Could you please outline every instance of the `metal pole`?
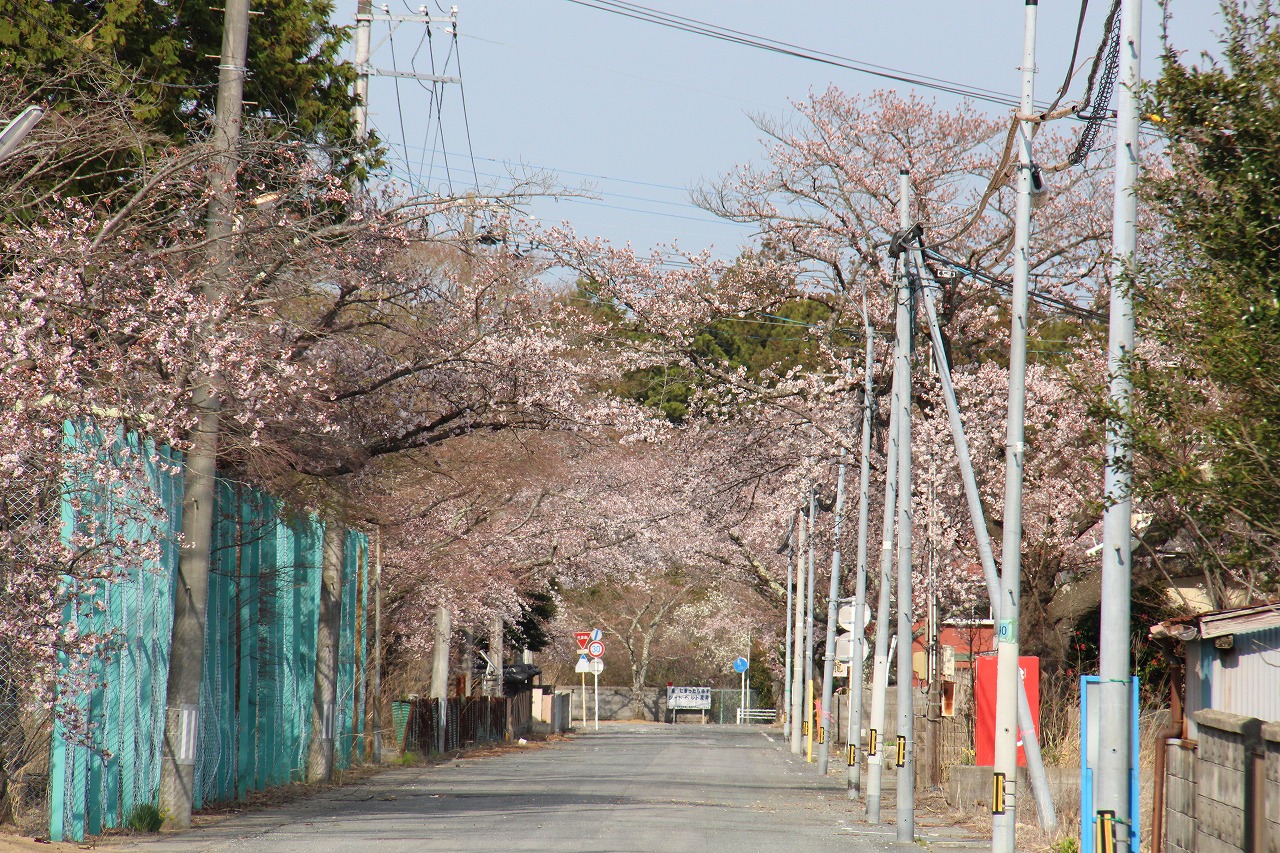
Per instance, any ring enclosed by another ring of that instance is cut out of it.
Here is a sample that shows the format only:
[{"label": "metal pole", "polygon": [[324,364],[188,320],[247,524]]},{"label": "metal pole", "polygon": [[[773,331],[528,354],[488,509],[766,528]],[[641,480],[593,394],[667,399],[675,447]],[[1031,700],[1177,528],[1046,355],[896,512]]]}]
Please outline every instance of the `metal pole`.
[{"label": "metal pole", "polygon": [[873,395],[874,336],[866,306],[865,285],[862,310],[865,338],[865,369],[863,393],[862,433],[860,472],[857,564],[855,582],[852,657],[850,668],[849,760],[847,782],[849,799],[855,799],[861,794],[859,753],[864,712],[863,689],[866,639],[865,632],[865,607],[869,525],[870,489],[870,465]]},{"label": "metal pole", "polygon": [[[915,784],[912,643],[913,634],[912,601],[912,569],[911,386],[911,353],[912,299],[906,256],[900,260],[901,272],[897,298],[897,335],[900,341],[896,354],[895,372],[900,374],[897,510],[897,626],[898,636],[897,653],[898,757],[896,836],[899,842],[914,842],[914,790]],[[907,170],[901,170],[899,177],[899,222],[902,230],[910,226],[910,179]]]},{"label": "metal pole", "polygon": [[1140,144],[1138,106],[1141,6],[1140,0],[1122,0],[1120,66],[1117,102],[1116,172],[1113,217],[1113,252],[1108,355],[1109,399],[1119,418],[1107,421],[1104,491],[1099,688],[1099,755],[1094,809],[1100,821],[1108,811],[1113,817],[1103,831],[1111,830],[1119,853],[1138,849],[1138,839],[1131,836],[1130,813],[1131,702],[1130,679],[1131,575],[1131,514],[1130,435],[1123,419],[1129,412],[1131,387],[1127,360],[1134,348],[1135,329],[1130,290],[1136,283],[1136,236],[1137,200],[1134,188],[1138,176]]},{"label": "metal pole", "polygon": [[1007,424],[1005,492],[1000,606],[998,612],[997,683],[993,793],[993,853],[1013,853],[1015,847],[1019,666],[1019,637],[1020,575],[1022,536],[1022,494],[1024,454],[1026,347],[1031,208],[1033,123],[1022,118],[1033,115],[1037,9],[1036,0],[1026,0],[1024,18],[1024,41],[1020,114],[1016,144],[1019,158],[1015,220]]},{"label": "metal pole", "polygon": [[[826,735],[820,739],[818,753],[818,772],[824,776],[828,772],[830,751],[829,742],[834,739],[827,723],[829,719],[833,721],[835,646],[840,590],[841,538],[844,507],[846,467],[846,453],[841,449],[837,480],[837,493],[834,511],[833,542],[824,656],[823,677],[819,721]],[[852,377],[852,360],[846,359],[845,365],[846,375]]]},{"label": "metal pole", "polygon": [[598,674],[593,667],[593,683],[594,705],[594,730],[599,731],[599,695]]},{"label": "metal pole", "polygon": [[896,355],[900,342],[895,339],[889,428],[886,439],[885,490],[880,559],[880,572],[874,647],[871,712],[867,750],[868,775],[866,812],[868,823],[879,823],[880,816],[884,747],[883,739],[890,650],[890,635],[889,626],[893,569],[893,542],[897,485],[896,476],[899,438],[898,423],[900,417],[898,372]]},{"label": "metal pole", "polygon": [[813,702],[814,618],[815,609],[816,575],[815,567],[816,547],[817,487],[814,483],[810,488],[810,509],[808,527],[807,599],[805,615],[805,658],[803,671],[805,684],[805,718],[807,722],[806,751],[806,761],[813,762],[813,747],[815,735],[815,726]]},{"label": "metal pole", "polygon": [[749,676],[751,656],[751,625],[748,628],[748,639],[746,652],[747,670],[744,674],[744,707],[749,712],[751,707],[750,694]]},{"label": "metal pole", "polygon": [[793,754],[800,755],[803,748],[803,699],[804,695],[803,660],[803,641],[804,633],[802,628],[805,593],[805,578],[804,563],[807,539],[807,525],[802,516],[797,526],[798,532],[796,554],[796,590],[794,598],[794,623],[792,657],[792,676],[791,709],[792,723],[790,735],[790,747]]},{"label": "metal pole", "polygon": [[[976,545],[993,615],[998,613],[1000,594],[1000,580],[996,569],[993,552],[964,427],[960,415],[950,370],[943,344],[932,288],[922,287],[923,300],[932,338],[936,365],[963,482]],[[1018,720],[1030,783],[1037,805],[1037,812],[1041,828],[1047,832],[1056,831],[1057,823],[1055,808],[1044,767],[1025,686],[1019,678],[1018,697]],[[917,270],[925,269],[918,248],[912,252]]]}]

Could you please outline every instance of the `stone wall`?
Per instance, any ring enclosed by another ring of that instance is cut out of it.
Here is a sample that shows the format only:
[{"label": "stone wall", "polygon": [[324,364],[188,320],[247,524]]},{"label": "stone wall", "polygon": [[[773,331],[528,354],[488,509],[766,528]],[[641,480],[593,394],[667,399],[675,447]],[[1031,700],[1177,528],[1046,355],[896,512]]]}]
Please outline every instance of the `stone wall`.
[{"label": "stone wall", "polygon": [[1213,710],[1199,710],[1193,716],[1200,734],[1193,753],[1177,741],[1169,745],[1166,779],[1165,850],[1169,853],[1280,853],[1280,751],[1280,725],[1265,724],[1260,720]]},{"label": "stone wall", "polygon": [[1164,828],[1165,836],[1164,853],[1194,853],[1196,840],[1196,742],[1179,739],[1171,739],[1165,745],[1166,757],[1165,804]]},{"label": "stone wall", "polygon": [[1265,754],[1265,800],[1263,820],[1263,837],[1267,840],[1261,849],[1267,853],[1280,853],[1280,723],[1265,723],[1261,729]]}]

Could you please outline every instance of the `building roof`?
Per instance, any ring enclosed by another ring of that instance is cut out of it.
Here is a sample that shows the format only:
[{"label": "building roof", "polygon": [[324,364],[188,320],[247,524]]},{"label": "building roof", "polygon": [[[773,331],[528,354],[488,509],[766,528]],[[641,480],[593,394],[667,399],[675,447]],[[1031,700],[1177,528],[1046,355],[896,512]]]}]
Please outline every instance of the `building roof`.
[{"label": "building roof", "polygon": [[1280,627],[1280,602],[1214,611],[1165,621],[1150,627],[1150,635],[1155,638],[1169,637],[1185,641],[1201,639],[1211,639],[1222,636],[1260,631]]}]

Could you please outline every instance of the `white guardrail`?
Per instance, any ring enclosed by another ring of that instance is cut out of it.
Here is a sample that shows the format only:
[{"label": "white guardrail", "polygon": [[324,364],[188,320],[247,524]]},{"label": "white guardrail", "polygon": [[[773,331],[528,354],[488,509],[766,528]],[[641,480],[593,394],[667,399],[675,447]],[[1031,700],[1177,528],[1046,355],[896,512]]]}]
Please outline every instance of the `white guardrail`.
[{"label": "white guardrail", "polygon": [[777,709],[753,708],[744,709],[740,708],[737,711],[737,724],[750,723],[760,723],[771,724],[777,720]]}]

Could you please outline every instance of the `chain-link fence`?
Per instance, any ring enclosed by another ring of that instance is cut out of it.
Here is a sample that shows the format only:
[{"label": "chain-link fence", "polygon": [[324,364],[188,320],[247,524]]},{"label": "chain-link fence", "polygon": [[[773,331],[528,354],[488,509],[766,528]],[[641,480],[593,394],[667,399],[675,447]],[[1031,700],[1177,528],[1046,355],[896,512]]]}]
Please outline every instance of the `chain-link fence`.
[{"label": "chain-link fence", "polygon": [[[51,715],[33,689],[30,660],[12,641],[0,639],[0,820],[11,821],[24,830],[39,832],[48,822],[49,792],[48,788]],[[0,493],[0,533],[8,542],[7,554],[0,564],[0,594],[10,596],[12,573],[35,561],[51,531],[59,528],[61,520],[60,490],[57,481],[28,473],[7,483]]]}]

